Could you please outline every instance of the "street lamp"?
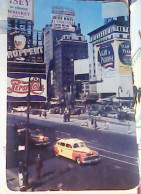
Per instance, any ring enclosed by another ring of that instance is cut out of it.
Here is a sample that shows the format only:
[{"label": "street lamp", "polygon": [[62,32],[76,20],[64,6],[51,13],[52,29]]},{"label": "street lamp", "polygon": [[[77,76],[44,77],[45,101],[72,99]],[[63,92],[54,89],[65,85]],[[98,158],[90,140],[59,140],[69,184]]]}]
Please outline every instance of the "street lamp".
[{"label": "street lamp", "polygon": [[118,87],[118,93],[119,101],[120,113],[121,111],[121,107],[120,96],[120,92],[122,92],[123,91],[121,86]]}]

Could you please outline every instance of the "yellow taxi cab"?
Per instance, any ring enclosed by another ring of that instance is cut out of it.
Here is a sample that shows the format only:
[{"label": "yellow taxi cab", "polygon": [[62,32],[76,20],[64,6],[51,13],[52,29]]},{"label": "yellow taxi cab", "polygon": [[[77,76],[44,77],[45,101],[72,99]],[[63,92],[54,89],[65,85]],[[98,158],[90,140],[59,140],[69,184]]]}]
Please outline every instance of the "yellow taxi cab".
[{"label": "yellow taxi cab", "polygon": [[75,161],[79,164],[88,163],[93,163],[97,162],[101,160],[101,158],[98,152],[94,150],[92,150],[85,145],[84,141],[80,140],[76,138],[66,138],[58,140],[54,146],[54,150],[55,156],[62,156],[71,159]]}]

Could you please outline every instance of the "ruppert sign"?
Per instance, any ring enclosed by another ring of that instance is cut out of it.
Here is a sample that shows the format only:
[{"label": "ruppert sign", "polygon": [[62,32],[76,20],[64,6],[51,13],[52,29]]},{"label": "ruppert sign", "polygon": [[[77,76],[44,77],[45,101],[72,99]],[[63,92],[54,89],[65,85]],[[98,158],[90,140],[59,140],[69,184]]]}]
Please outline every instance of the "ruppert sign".
[{"label": "ruppert sign", "polygon": [[30,39],[30,36],[26,33],[23,31],[18,30],[16,31],[11,31],[8,35],[8,61],[15,61],[19,62],[20,61],[25,62],[42,63],[44,62],[44,51],[43,46],[33,47],[34,48],[29,47],[28,41],[29,43]]},{"label": "ruppert sign", "polygon": [[33,19],[33,0],[9,0],[8,9],[8,18],[19,19],[27,20],[32,21]]}]

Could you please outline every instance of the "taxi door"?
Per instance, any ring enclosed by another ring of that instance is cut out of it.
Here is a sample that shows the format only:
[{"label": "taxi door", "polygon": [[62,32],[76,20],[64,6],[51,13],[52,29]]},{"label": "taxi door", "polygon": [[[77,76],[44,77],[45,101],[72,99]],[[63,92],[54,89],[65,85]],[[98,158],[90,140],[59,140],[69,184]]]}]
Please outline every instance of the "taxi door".
[{"label": "taxi door", "polygon": [[68,158],[71,159],[72,159],[72,155],[73,151],[72,146],[71,144],[66,144],[63,151],[63,156]]}]

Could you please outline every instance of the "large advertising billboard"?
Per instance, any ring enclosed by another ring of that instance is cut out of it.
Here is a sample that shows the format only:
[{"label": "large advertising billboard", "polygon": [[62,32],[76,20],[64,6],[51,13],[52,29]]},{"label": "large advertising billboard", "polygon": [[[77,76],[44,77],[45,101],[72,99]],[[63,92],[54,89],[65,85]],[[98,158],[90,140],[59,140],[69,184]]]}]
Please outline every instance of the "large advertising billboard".
[{"label": "large advertising billboard", "polygon": [[106,69],[109,68],[114,68],[114,52],[112,42],[109,42],[107,43],[96,47],[98,47],[98,62],[100,66]]},{"label": "large advertising billboard", "polygon": [[75,31],[75,26],[74,28],[75,22],[75,11],[73,9],[61,7],[55,6],[56,7],[52,7],[52,25],[53,29],[63,30],[70,31]]},{"label": "large advertising billboard", "polygon": [[19,30],[12,31],[12,29],[8,34],[8,62],[13,61],[19,62],[20,61],[25,62],[42,63],[44,62],[44,51],[43,46],[32,47],[30,43],[31,37],[26,32]]},{"label": "large advertising billboard", "polygon": [[[108,42],[101,44],[95,46],[95,59],[96,73],[97,81],[99,81],[99,83],[97,83],[97,92],[100,93],[113,93],[116,89],[116,79],[115,81],[116,73],[116,63],[115,46],[114,41],[108,41]],[[110,87],[106,87],[111,83]]]},{"label": "large advertising billboard", "polygon": [[125,75],[130,75],[132,74],[131,59],[131,48],[130,41],[116,41],[116,42],[118,46],[118,60],[119,62],[118,73],[122,75],[122,74]]},{"label": "large advertising billboard", "polygon": [[[39,74],[13,73],[8,73],[7,88],[7,95],[8,101],[26,101],[28,100],[28,96],[29,86],[30,84],[30,101],[46,101],[46,75],[44,74]],[[30,83],[29,85],[29,81],[30,79]]]},{"label": "large advertising billboard", "polygon": [[16,19],[33,21],[33,11],[34,9],[33,4],[33,0],[9,0],[8,7],[8,18]]}]

